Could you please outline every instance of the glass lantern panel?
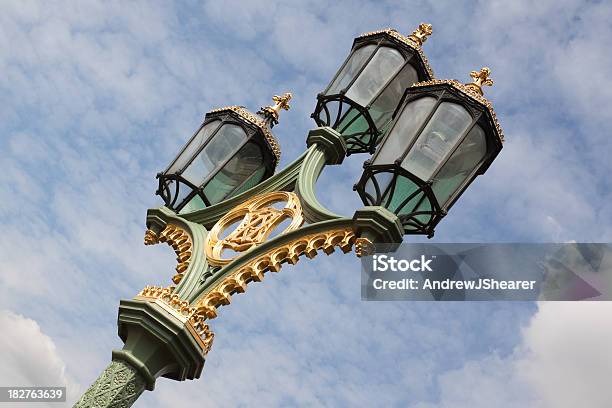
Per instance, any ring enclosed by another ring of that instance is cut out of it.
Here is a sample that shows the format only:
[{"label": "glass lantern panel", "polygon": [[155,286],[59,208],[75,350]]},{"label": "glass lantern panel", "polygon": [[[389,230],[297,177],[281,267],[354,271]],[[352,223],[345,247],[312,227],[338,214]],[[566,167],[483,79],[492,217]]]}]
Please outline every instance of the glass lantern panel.
[{"label": "glass lantern panel", "polygon": [[255,142],[247,142],[234,156],[206,185],[204,189],[204,194],[212,205],[219,202],[228,197],[230,193],[251,177],[259,170],[263,164],[263,155],[260,147]]},{"label": "glass lantern panel", "polygon": [[401,217],[406,224],[407,230],[417,230],[430,223],[435,212],[432,204],[426,194],[421,187],[408,178],[390,170],[376,173],[369,178],[365,185],[366,199],[367,205],[381,205]]},{"label": "glass lantern panel", "polygon": [[199,195],[195,195],[178,213],[183,214],[191,212],[202,209],[206,207],[205,203]]},{"label": "glass lantern panel", "polygon": [[379,172],[372,177],[368,179],[365,185],[365,191],[371,198],[370,205],[382,205],[380,200],[386,196],[386,191],[390,183],[393,179],[393,172]]},{"label": "glass lantern panel", "polygon": [[418,76],[417,72],[410,64],[406,64],[402,69],[380,94],[375,100],[369,110],[369,112],[376,126],[379,131],[384,131],[386,126],[391,121],[391,117],[406,89],[418,81]]},{"label": "glass lantern panel", "polygon": [[368,123],[358,110],[352,107],[350,107],[343,116],[338,124],[337,129],[342,135],[350,135],[355,133],[364,132],[369,129]]},{"label": "glass lantern panel", "polygon": [[350,87],[346,94],[347,97],[362,106],[367,106],[383,87],[388,82],[404,63],[404,58],[401,53],[394,49],[389,47],[380,47],[356,80]]},{"label": "glass lantern panel", "polygon": [[485,134],[481,127],[476,125],[469,133],[458,148],[454,151],[450,157],[437,174],[434,176],[432,188],[437,199],[441,207],[444,207],[451,196],[459,189],[485,157],[487,152],[487,147]]},{"label": "glass lantern panel", "polygon": [[357,49],[353,53],[338,75],[330,86],[326,93],[328,95],[338,94],[342,90],[351,82],[355,75],[361,68],[363,64],[369,57],[376,48],[376,44],[371,44]]},{"label": "glass lantern panel", "polygon": [[364,145],[369,146],[372,138],[378,136],[371,134],[369,120],[357,109],[349,105],[344,105],[349,108],[343,116],[335,129],[347,140],[347,147],[351,148],[360,143]]},{"label": "glass lantern panel", "polygon": [[[174,205],[175,208],[179,206],[193,191],[191,187],[186,184],[182,182],[173,182],[171,188],[171,193],[174,198],[175,193],[176,191],[176,199]],[[178,184],[178,191],[174,190]]]},{"label": "glass lantern panel", "polygon": [[189,143],[176,159],[167,172],[167,173],[172,174],[176,173],[184,167],[185,165],[207,140],[218,126],[221,120],[215,120],[203,126],[196,135]]},{"label": "glass lantern panel", "polygon": [[[418,189],[418,186],[413,182],[407,178],[399,175],[395,179],[393,184],[387,191],[382,202],[387,209],[395,213],[402,214],[406,213],[411,208],[410,203],[421,197],[416,197],[412,199],[406,204],[400,207],[406,199]],[[391,200],[388,199],[390,193],[392,195]],[[415,203],[411,206],[414,207]]]},{"label": "glass lantern panel", "polygon": [[374,164],[393,164],[396,159],[400,158],[412,141],[416,133],[423,123],[435,105],[437,100],[432,97],[423,97],[407,104],[404,108],[388,136],[379,148],[380,150],[374,159]]},{"label": "glass lantern panel", "polygon": [[429,180],[436,168],[444,159],[447,154],[453,149],[459,138],[470,125],[472,121],[472,117],[464,107],[458,104],[447,102],[443,102],[439,106],[424,129],[418,137],[416,142],[402,163],[402,167],[409,171],[424,181]]},{"label": "glass lantern panel", "polygon": [[264,164],[262,163],[259,168],[257,168],[247,180],[231,195],[236,195],[248,190],[253,187],[254,187],[262,181],[265,174],[266,168]]},{"label": "glass lantern panel", "polygon": [[214,139],[209,142],[182,174],[185,179],[197,186],[201,185],[215,169],[231,156],[232,153],[242,145],[247,136],[243,128],[234,124],[224,124],[215,135]]},{"label": "glass lantern panel", "polygon": [[[395,185],[393,191],[390,189],[388,194],[392,194],[391,200],[386,207],[391,211],[400,216],[411,216],[407,222],[417,224],[428,224],[431,220],[433,209],[432,205],[425,192],[421,190],[419,186],[409,179],[399,174],[395,180]],[[387,197],[385,197],[383,204],[387,204]],[[408,228],[415,228],[414,224]],[[422,214],[416,214],[419,212],[425,212]]]}]

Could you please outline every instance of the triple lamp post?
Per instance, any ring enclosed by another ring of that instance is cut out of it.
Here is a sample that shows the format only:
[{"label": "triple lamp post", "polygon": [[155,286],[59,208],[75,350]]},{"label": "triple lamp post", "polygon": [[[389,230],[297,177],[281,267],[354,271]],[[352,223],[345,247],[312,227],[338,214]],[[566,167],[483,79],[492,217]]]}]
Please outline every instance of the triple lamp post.
[{"label": "triple lamp post", "polygon": [[[391,29],[367,33],[355,38],[350,54],[325,90],[319,94],[312,116],[318,127],[308,132],[305,153],[275,175],[282,151],[271,129],[277,124],[280,111],[289,109],[290,93],[273,97],[274,105],[262,108],[255,114],[238,105],[207,112],[204,121],[166,170],[158,174],[158,193],[166,205],[147,211],[145,245],[167,242],[177,254],[176,271],[168,287],[147,286],[133,299],[120,301],[117,332],[124,343],[123,349],[113,351],[111,363],[74,407],[129,407],[145,389],[152,390],[159,376],[179,381],[199,378],[214,337],[208,322],[217,317],[219,307],[230,304],[231,296],[245,291],[249,282],[260,282],[268,271],[278,272],[285,263],[294,264],[303,256],[313,258],[320,251],[330,255],[336,247],[346,253],[354,249],[358,257],[372,251],[375,243],[400,243],[406,233],[433,236],[435,227],[478,175],[483,175],[502,148],[503,135],[490,102],[483,97],[482,86],[493,84],[488,67],[471,73],[473,81],[465,85],[455,80],[436,80],[421,47],[433,30],[429,24],[421,24],[409,37]],[[365,162],[362,175],[354,186],[365,206],[349,217],[335,214],[319,203],[314,186],[325,165],[340,165],[348,154],[372,154]]]}]

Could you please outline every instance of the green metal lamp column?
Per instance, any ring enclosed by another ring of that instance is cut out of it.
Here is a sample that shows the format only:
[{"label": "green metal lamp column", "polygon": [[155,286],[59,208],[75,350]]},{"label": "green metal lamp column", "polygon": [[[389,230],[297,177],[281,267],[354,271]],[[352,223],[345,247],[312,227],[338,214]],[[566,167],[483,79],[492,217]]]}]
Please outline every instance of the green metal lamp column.
[{"label": "green metal lamp column", "polygon": [[145,380],[139,372],[129,364],[123,361],[113,361],[104,371],[100,376],[89,388],[74,406],[74,408],[106,407],[113,408],[126,408],[131,406],[145,389]]}]

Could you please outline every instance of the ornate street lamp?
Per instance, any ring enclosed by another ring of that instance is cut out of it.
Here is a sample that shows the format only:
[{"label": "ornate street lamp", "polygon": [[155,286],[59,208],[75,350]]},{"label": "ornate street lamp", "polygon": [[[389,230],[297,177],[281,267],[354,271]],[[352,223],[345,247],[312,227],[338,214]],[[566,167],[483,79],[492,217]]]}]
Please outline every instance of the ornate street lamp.
[{"label": "ornate street lamp", "polygon": [[316,108],[312,115],[318,126],[329,126],[341,134],[346,140],[348,154],[366,152],[373,153],[379,137],[385,130],[398,103],[405,89],[415,83],[432,79],[433,73],[421,47],[432,32],[432,25],[422,23],[412,34],[406,37],[392,28],[363,34],[355,39],[350,54],[324,92],[318,95]]},{"label": "ornate street lamp", "polygon": [[455,80],[434,80],[418,83],[406,90],[401,103],[396,110],[390,130],[371,159],[365,162],[363,175],[355,187],[365,205],[382,206],[398,215],[406,234],[425,234],[432,237],[436,225],[477,176],[485,172],[502,148],[503,135],[490,102],[483,97],[482,86],[494,84],[486,67],[470,73],[474,82],[464,85]]},{"label": "ornate street lamp", "polygon": [[216,109],[207,113],[204,122],[164,172],[158,174],[159,184],[156,194],[161,196],[166,206],[177,212],[184,213],[208,207],[249,189],[272,175],[280,159],[280,148],[276,139],[270,129],[277,123],[280,109],[288,110],[291,94],[287,93],[282,96],[273,96],[275,105],[263,108],[255,115],[239,105]]},{"label": "ornate street lamp", "polygon": [[[253,282],[261,282],[270,271],[278,272],[287,264],[340,250],[361,256],[371,251],[376,243],[401,244],[404,234],[433,234],[434,227],[477,175],[484,173],[502,147],[503,136],[489,102],[482,95],[482,85],[491,85],[488,68],[471,74],[475,81],[465,86],[456,81],[434,81],[420,47],[432,28],[423,24],[408,38],[388,29],[356,38],[353,51],[324,94],[319,95],[314,117],[321,126],[310,131],[306,139],[307,150],[283,170],[273,175],[281,151],[270,130],[277,122],[280,109],[288,109],[289,94],[274,97],[275,104],[253,114],[238,106],[209,111],[203,124],[167,169],[158,175],[158,191],[166,205],[147,210],[145,245],[165,243],[175,249],[177,264],[168,286],[147,286],[132,299],[120,300],[117,331],[125,346],[112,352],[112,362],[77,402],[75,408],[131,406],[145,390],[153,390],[158,377],[180,381],[199,378],[215,337],[209,324],[236,294],[244,293]],[[345,217],[326,209],[317,199],[314,186],[325,165],[340,165],[349,153],[373,151],[379,142],[375,155],[365,163],[362,177],[355,187],[366,206]]]}]

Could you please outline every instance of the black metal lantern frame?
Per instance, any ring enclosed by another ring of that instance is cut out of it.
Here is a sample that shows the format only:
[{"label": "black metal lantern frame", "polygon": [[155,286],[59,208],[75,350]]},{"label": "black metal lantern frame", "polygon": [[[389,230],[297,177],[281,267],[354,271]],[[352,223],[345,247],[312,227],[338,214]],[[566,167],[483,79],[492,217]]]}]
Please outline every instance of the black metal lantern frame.
[{"label": "black metal lantern frame", "polygon": [[[432,80],[417,84],[406,90],[393,116],[393,121],[389,131],[381,142],[375,155],[364,163],[364,170],[361,178],[354,188],[359,194],[364,204],[384,206],[397,214],[404,227],[405,234],[422,234],[432,238],[436,226],[477,176],[484,173],[502,149],[503,135],[489,101],[468,87],[454,80]],[[472,121],[456,140],[452,149],[448,151],[426,181],[401,166],[402,162],[414,147],[419,137],[431,120],[438,108],[444,101],[458,104],[465,108],[472,117]],[[437,176],[477,124],[483,129],[486,143],[486,153],[474,167],[471,172],[444,202],[440,203],[432,187]],[[393,127],[397,124],[401,113],[408,104],[424,97],[434,97],[436,101],[414,135],[409,145],[401,152],[393,163],[375,163],[382,147],[388,138],[403,136],[392,134]],[[414,190],[398,199],[394,199],[395,187],[400,176],[414,183]],[[392,177],[385,190],[381,189],[379,180],[382,175],[386,178]],[[366,186],[371,186],[375,194],[368,192]],[[391,206],[392,200],[397,203]]]},{"label": "black metal lantern frame", "polygon": [[[431,188],[431,182],[422,180],[418,177],[402,168],[399,163],[379,166],[369,166],[370,161],[366,161],[362,178],[354,187],[358,192],[365,205],[378,205],[389,209],[399,177],[404,177],[414,183],[415,190],[403,198],[401,203],[394,209],[404,228],[404,233],[412,235],[426,235],[431,238],[434,233],[434,228],[446,214],[445,210],[441,209]],[[384,190],[379,185],[377,175],[382,173],[392,173],[392,179]],[[367,192],[364,185],[368,182],[372,183],[375,191],[374,195]],[[406,214],[400,214],[404,208],[410,208]]]},{"label": "black metal lantern frame", "polygon": [[[418,81],[426,81],[433,78],[433,73],[426,57],[417,43],[410,38],[404,36],[392,29],[388,29],[371,33],[367,33],[355,39],[350,53],[323,93],[317,94],[317,103],[314,111],[311,116],[319,126],[330,126],[344,137],[347,147],[347,155],[355,153],[373,153],[386,124],[377,126],[370,113],[372,102],[376,101],[402,72],[406,65],[411,65],[417,73]],[[404,57],[404,62],[372,98],[370,104],[364,107],[347,96],[347,92],[359,78],[377,52],[382,47],[389,47],[398,51]],[[328,94],[332,86],[350,62],[356,51],[371,44],[376,47],[347,84],[338,93]],[[359,120],[365,120],[366,125],[354,131],[350,129]],[[413,84],[402,84],[409,87]]]},{"label": "black metal lantern frame", "polygon": [[[248,143],[254,142],[261,150],[265,169],[262,180],[271,176],[274,172],[279,160],[280,150],[276,141],[267,128],[268,124],[264,119],[257,117],[243,108],[234,106],[215,110],[206,114],[205,120],[164,172],[157,174],[158,186],[156,194],[161,196],[166,206],[174,211],[178,212],[194,198],[198,196],[207,207],[216,203],[211,201],[204,192],[207,185],[241,150]],[[229,155],[209,173],[201,184],[195,185],[183,176],[184,172],[206,147],[216,137],[223,126],[228,124],[237,125],[245,131],[246,135],[242,142],[234,147]],[[219,122],[215,129],[187,159],[181,167],[172,172],[169,171],[185,152],[204,127],[215,121]],[[243,189],[247,179],[230,191],[224,198],[230,197]]]}]

